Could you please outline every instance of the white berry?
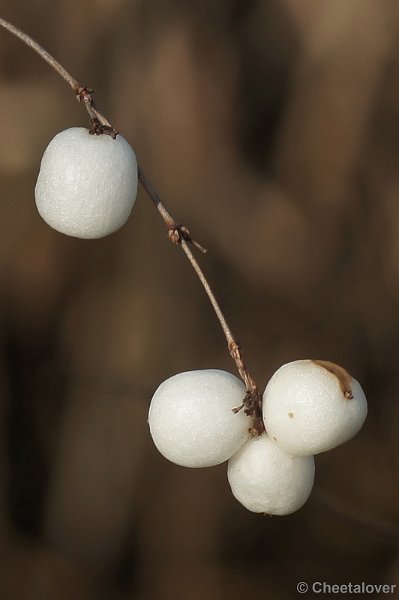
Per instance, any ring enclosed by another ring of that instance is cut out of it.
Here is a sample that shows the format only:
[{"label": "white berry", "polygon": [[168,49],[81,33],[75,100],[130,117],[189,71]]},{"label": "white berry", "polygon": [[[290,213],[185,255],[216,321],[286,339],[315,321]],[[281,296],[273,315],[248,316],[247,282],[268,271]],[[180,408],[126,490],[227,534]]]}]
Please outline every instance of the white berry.
[{"label": "white berry", "polygon": [[159,386],[151,401],[148,420],[153,441],[161,454],[172,462],[182,466],[193,467],[206,467],[222,463],[232,456],[249,437],[248,431],[252,423],[242,410],[236,414],[231,410],[241,405],[245,396],[245,387],[241,381],[229,373],[218,370],[198,370],[178,374],[168,379]]},{"label": "white berry", "polygon": [[228,478],[232,492],[236,499],[250,511],[258,513],[265,513],[273,515],[286,515],[296,511],[305,503],[309,496],[313,486],[315,469],[314,460],[311,456],[302,457],[290,455],[273,443],[267,435],[263,434],[259,437],[251,439],[228,461]]},{"label": "white berry", "polygon": [[117,230],[125,223],[130,214],[136,197],[138,181],[136,156],[128,143],[120,134],[114,139],[108,135],[90,135],[87,129],[76,127],[63,131],[54,137],[44,152],[35,190],[36,205],[41,216],[49,225],[58,231],[78,238],[100,238]]},{"label": "white berry", "polygon": [[263,396],[263,416],[266,429],[271,438],[282,448],[291,454],[302,455],[315,454],[329,450],[347,441],[359,431],[367,415],[367,401],[360,384],[343,369],[332,363],[324,361],[299,360],[284,365],[271,377]]}]

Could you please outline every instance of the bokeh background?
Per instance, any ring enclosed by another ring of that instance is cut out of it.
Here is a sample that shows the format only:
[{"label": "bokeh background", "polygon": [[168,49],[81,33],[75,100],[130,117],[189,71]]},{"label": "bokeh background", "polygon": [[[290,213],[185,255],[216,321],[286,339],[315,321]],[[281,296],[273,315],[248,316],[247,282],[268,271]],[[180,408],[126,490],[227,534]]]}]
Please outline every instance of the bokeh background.
[{"label": "bokeh background", "polygon": [[245,352],[246,360],[261,388],[280,364],[307,356],[340,362],[362,383],[369,400],[369,417],[360,435],[345,446],[317,457],[315,490],[304,508],[289,517],[264,517],[247,512],[231,495],[223,466],[201,470],[182,469],[165,461],[154,449],[146,422],[151,394],[164,379],[183,370],[206,368],[234,369],[217,322],[201,288],[182,253],[168,242],[165,226],[141,190],[128,225],[110,237],[92,242],[68,238],[46,227],[35,210],[34,187],[42,153],[52,137],[65,127],[88,124],[86,115],[64,83],[34,53],[5,31],[0,32],[0,311],[0,597],[4,600],[194,600],[289,599],[295,597],[297,581],[399,583],[398,465],[399,461],[399,4],[393,0],[38,0],[1,0],[1,16],[28,32],[59,59],[80,82],[94,88],[99,107],[133,145],[143,168],[173,213],[209,251],[200,261]]}]

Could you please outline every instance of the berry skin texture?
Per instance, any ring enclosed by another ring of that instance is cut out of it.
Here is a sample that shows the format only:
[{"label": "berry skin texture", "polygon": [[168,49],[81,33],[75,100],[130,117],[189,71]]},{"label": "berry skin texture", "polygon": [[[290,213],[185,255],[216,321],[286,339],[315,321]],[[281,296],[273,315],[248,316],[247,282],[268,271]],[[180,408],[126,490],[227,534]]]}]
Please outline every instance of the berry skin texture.
[{"label": "berry skin texture", "polygon": [[349,440],[360,430],[367,414],[367,401],[360,384],[343,369],[332,363],[324,361],[299,360],[284,365],[276,371],[268,383],[263,396],[263,417],[266,429],[271,439],[288,453],[300,456],[315,454],[329,450]]},{"label": "berry skin texture", "polygon": [[75,127],[62,131],[53,138],[43,155],[35,190],[35,198],[38,211],[46,223],[61,233],[80,238],[101,238],[119,229],[129,217],[137,194],[138,179],[136,158],[130,144],[119,134],[114,141],[109,135],[90,135],[86,128]]},{"label": "berry skin texture", "polygon": [[241,405],[245,395],[245,388],[241,381],[229,373],[219,370],[198,370],[178,374],[164,381],[155,392],[150,405],[148,421],[154,444],[162,455],[173,463],[188,467],[206,467],[219,464],[230,458],[249,438],[250,418],[241,411],[235,415],[232,410]]},{"label": "berry skin texture", "polygon": [[300,457],[288,454],[271,441],[267,434],[263,434],[259,437],[250,439],[228,462],[228,479],[233,495],[244,507],[253,512],[274,515],[288,515],[301,508],[308,498],[313,487],[315,470],[314,460],[312,456]]}]

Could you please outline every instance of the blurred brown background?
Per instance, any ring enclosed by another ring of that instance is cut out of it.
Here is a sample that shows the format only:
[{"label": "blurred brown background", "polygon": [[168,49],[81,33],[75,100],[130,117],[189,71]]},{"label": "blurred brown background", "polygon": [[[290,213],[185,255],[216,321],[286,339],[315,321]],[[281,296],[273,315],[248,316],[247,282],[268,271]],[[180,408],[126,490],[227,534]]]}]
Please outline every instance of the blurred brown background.
[{"label": "blurred brown background", "polygon": [[362,383],[369,400],[369,417],[360,435],[350,443],[317,458],[315,490],[305,507],[292,516],[268,518],[249,513],[231,497],[224,466],[201,470],[182,469],[165,461],[154,449],[146,423],[150,395],[164,379],[180,371],[202,368],[234,369],[214,315],[183,255],[168,242],[164,226],[143,192],[139,196],[129,223],[110,238],[89,242],[66,237],[47,228],[35,210],[33,191],[42,152],[52,137],[64,127],[87,124],[86,115],[63,82],[29,49],[3,30],[0,36],[0,98],[1,120],[0,169],[0,276],[1,280],[0,595],[1,600],[172,600],[288,599],[295,597],[297,581],[396,583],[399,587],[398,524],[399,401],[399,4],[393,0],[84,0],[1,0],[1,16],[30,33],[64,64],[78,80],[96,90],[96,100],[106,115],[134,146],[141,164],[171,210],[210,251],[201,261],[261,388],[281,363],[309,356],[341,362]]}]

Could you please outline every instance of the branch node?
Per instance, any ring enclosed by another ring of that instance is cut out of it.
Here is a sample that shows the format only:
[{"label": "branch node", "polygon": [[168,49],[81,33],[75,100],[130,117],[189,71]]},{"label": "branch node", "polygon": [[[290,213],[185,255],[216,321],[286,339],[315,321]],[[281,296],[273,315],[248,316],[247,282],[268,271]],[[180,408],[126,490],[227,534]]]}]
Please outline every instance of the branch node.
[{"label": "branch node", "polygon": [[249,434],[250,432],[251,437],[258,437],[264,433],[265,433],[265,426],[263,420],[263,419],[256,418],[255,422],[253,427],[249,429]]},{"label": "branch node", "polygon": [[89,130],[89,135],[108,135],[112,137],[112,139],[116,139],[119,132],[111,126],[102,124],[96,117],[91,118],[91,126]]},{"label": "branch node", "polygon": [[181,243],[181,239],[180,230],[178,226],[175,227],[168,230],[168,236],[170,240],[173,244],[178,245]]},{"label": "branch node", "polygon": [[235,361],[242,361],[241,354],[241,348],[239,342],[238,342],[234,339],[230,341],[229,340],[228,347],[230,354]]},{"label": "branch node", "polygon": [[115,140],[118,134],[118,131],[108,123],[108,121],[99,112],[96,107],[93,96],[94,90],[84,86],[78,85],[75,92],[79,102],[84,104],[90,117],[91,126],[88,132],[92,135],[109,135]]},{"label": "branch node", "polygon": [[176,245],[180,244],[184,241],[189,244],[191,244],[201,251],[201,252],[206,254],[207,250],[197,242],[193,240],[189,231],[185,226],[179,225],[174,222],[170,226],[168,232],[169,239]]},{"label": "branch node", "polygon": [[93,98],[94,90],[89,88],[88,87],[79,85],[76,90],[76,94],[77,100],[81,103],[85,103],[89,102],[91,105],[93,101]]},{"label": "branch node", "polygon": [[258,436],[265,432],[265,427],[263,419],[262,408],[262,400],[261,396],[256,388],[247,392],[243,402],[244,412],[246,415],[254,418],[254,422],[253,427],[249,429],[252,437]]}]

